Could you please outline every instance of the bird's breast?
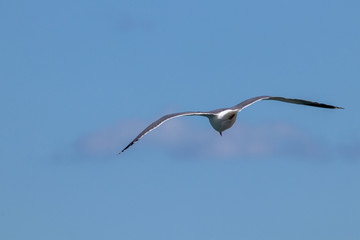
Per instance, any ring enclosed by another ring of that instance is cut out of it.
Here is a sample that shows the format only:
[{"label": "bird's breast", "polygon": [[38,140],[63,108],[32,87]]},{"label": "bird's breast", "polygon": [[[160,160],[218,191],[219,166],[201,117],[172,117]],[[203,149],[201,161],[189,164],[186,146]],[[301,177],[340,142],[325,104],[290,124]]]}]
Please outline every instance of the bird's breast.
[{"label": "bird's breast", "polygon": [[228,112],[225,114],[220,114],[211,118],[209,118],[209,120],[213,128],[217,131],[221,132],[232,127],[236,120],[237,114],[237,112],[234,112],[230,111],[232,112]]}]

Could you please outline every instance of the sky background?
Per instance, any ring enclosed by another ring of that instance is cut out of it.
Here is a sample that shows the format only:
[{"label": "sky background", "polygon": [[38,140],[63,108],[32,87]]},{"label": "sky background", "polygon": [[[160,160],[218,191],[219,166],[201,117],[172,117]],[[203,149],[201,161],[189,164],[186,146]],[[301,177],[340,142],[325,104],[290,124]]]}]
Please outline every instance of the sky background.
[{"label": "sky background", "polygon": [[[198,1],[114,1],[0,1],[0,108],[0,239],[14,240],[27,239],[158,239],[243,239],[248,240],[277,239],[360,239],[360,115],[358,95],[360,88],[360,1]],[[344,107],[346,110],[333,110],[266,101],[257,103],[241,112],[234,127],[224,132],[221,138],[202,117],[180,118],[166,123],[148,135],[121,155],[117,155],[143,128],[164,114],[172,112],[206,110],[233,106],[248,98],[260,95],[271,95],[306,99]]]}]

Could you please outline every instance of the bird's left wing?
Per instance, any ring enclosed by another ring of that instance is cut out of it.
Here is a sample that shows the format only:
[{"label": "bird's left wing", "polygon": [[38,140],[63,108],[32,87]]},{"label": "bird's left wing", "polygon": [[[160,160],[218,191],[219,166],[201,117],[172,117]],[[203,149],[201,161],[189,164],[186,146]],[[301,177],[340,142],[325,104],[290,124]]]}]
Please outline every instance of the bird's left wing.
[{"label": "bird's left wing", "polygon": [[206,112],[182,112],[178,113],[175,113],[166,115],[157,120],[152,123],[141,132],[137,137],[120,152],[121,153],[123,152],[131,146],[138,141],[144,136],[151,131],[158,127],[166,121],[171,119],[174,118],[182,116],[202,116],[209,117],[215,115],[214,113]]},{"label": "bird's left wing", "polygon": [[248,99],[238,104],[231,108],[231,109],[240,111],[241,110],[251,105],[256,102],[263,100],[272,100],[285,102],[295,104],[306,105],[310,106],[323,108],[338,109],[343,109],[342,107],[338,107],[322,103],[315,102],[301,99],[287,98],[282,97],[266,96],[259,96],[261,97],[256,97]]}]

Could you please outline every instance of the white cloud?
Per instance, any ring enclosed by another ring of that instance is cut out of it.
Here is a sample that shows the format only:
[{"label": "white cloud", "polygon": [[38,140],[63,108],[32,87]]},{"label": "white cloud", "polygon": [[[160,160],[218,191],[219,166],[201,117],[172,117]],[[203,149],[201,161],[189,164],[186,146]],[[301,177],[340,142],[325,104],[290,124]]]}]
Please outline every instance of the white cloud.
[{"label": "white cloud", "polygon": [[[143,151],[144,147],[158,148],[160,152],[165,149],[172,154],[190,156],[219,157],[223,158],[246,157],[294,156],[311,157],[315,157],[324,156],[326,147],[322,141],[315,140],[314,137],[306,133],[293,125],[285,123],[250,124],[239,121],[230,129],[224,132],[222,137],[207,123],[207,119],[200,127],[185,119],[175,119],[165,123],[158,128],[147,135],[137,143],[131,147],[126,151]],[[87,155],[113,155],[119,152],[141,131],[150,123],[141,122],[137,120],[128,120],[106,128],[97,131],[81,138],[77,143],[78,148],[83,153]]]}]

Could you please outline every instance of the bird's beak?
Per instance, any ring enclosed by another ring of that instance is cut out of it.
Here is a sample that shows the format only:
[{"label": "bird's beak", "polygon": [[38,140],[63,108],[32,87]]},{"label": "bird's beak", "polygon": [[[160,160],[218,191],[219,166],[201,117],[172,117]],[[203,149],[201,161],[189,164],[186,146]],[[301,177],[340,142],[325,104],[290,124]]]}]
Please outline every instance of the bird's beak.
[{"label": "bird's beak", "polygon": [[221,136],[222,136],[222,132],[219,132]]}]

